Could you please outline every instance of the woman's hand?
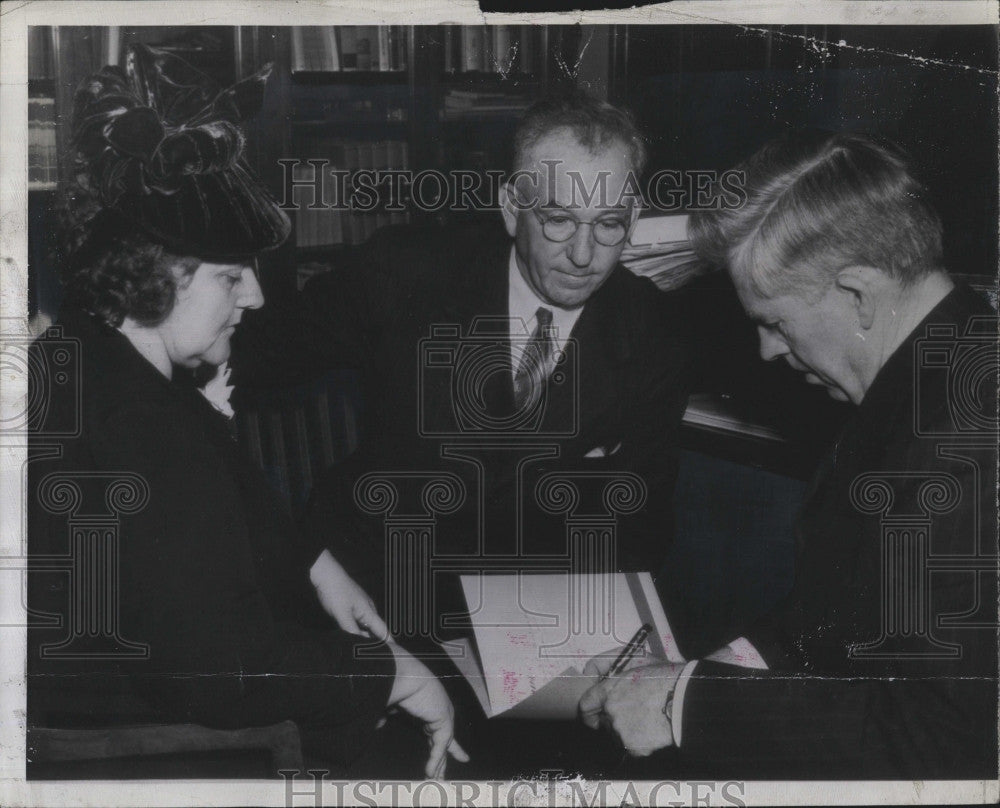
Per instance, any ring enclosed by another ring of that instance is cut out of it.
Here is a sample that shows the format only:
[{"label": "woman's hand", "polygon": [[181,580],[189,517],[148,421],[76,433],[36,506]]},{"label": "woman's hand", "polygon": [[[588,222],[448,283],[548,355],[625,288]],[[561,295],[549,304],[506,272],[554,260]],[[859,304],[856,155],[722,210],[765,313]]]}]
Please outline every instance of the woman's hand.
[{"label": "woman's hand", "polygon": [[385,623],[379,615],[372,599],[347,573],[328,550],[324,550],[314,563],[310,570],[310,579],[324,609],[336,622],[342,630],[355,634],[384,640],[388,639],[388,630]]},{"label": "woman's hand", "polygon": [[440,779],[444,777],[448,753],[461,762],[468,762],[469,756],[454,739],[454,713],[452,705],[441,683],[425,665],[400,646],[389,642],[396,659],[396,675],[388,703],[388,707],[398,707],[423,723],[430,747],[430,752],[424,773],[430,779]]}]

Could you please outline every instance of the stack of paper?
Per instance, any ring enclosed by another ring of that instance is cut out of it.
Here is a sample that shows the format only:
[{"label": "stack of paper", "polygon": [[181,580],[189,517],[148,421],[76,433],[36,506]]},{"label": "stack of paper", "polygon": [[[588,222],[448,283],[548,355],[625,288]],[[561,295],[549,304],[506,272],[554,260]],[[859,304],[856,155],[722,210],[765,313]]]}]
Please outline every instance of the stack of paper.
[{"label": "stack of paper", "polygon": [[622,253],[621,260],[624,265],[637,275],[648,277],[662,290],[678,288],[705,270],[703,263],[696,257],[687,238],[687,214],[644,216],[639,218],[628,243]]},{"label": "stack of paper", "polygon": [[527,573],[519,575],[470,575],[460,578],[474,627],[475,644],[466,641],[448,644],[445,648],[474,689],[487,716],[530,718],[574,718],[581,695],[597,680],[582,673],[587,662],[598,655],[615,656],[644,622],[655,627],[641,653],[649,661],[683,661],[648,573],[585,575]]}]

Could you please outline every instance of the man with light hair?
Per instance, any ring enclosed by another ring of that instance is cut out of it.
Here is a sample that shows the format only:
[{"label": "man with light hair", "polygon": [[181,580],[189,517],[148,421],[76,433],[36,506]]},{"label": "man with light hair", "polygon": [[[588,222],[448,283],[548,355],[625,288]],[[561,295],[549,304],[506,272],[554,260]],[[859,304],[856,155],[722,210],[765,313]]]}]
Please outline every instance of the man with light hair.
[{"label": "man with light hair", "polygon": [[788,138],[769,144],[744,164],[748,202],[742,209],[713,211],[693,218],[690,235],[699,254],[728,270],[747,315],[756,323],[764,360],[783,358],[809,381],[858,407],[816,476],[797,526],[796,578],[791,592],[773,611],[708,658],[683,664],[644,665],[596,684],[581,700],[582,719],[593,728],[608,721],[630,753],[639,757],[675,745],[681,757],[721,777],[764,778],[997,779],[997,521],[996,517],[997,385],[996,314],[980,294],[954,281],[944,269],[940,222],[899,150],[859,135],[840,135]]}]

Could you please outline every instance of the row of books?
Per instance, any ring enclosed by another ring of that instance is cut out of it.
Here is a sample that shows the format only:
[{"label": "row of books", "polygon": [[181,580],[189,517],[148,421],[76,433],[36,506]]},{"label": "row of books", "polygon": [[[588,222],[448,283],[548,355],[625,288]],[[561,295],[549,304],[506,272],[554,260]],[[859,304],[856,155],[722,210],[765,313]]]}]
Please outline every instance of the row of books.
[{"label": "row of books", "polygon": [[[355,171],[360,169],[387,170],[409,168],[408,144],[403,141],[352,141],[326,140],[302,140],[296,153],[329,160],[324,177],[323,208],[308,207],[316,200],[313,187],[296,183],[291,199],[294,205],[295,237],[297,247],[316,247],[363,243],[378,228],[392,224],[409,223],[409,212],[402,210],[384,210],[389,201],[388,188],[378,189],[379,204],[372,210],[349,210],[343,194],[350,195]],[[300,162],[293,168],[293,180],[306,181],[314,180],[313,166]],[[337,170],[348,171],[350,180],[339,185],[331,173]],[[365,197],[372,197],[376,191],[365,191]]]},{"label": "row of books", "polygon": [[687,214],[640,216],[629,240],[621,255],[621,263],[637,275],[650,278],[659,289],[666,290],[679,288],[705,270],[704,264],[697,258],[687,238]]},{"label": "row of books", "polygon": [[440,112],[441,118],[447,120],[481,116],[518,114],[524,111],[530,103],[530,98],[522,94],[455,89],[451,89],[444,95],[444,104]]},{"label": "row of books", "polygon": [[407,69],[406,30],[401,26],[293,26],[291,32],[292,57],[291,72],[384,71],[403,71]]},{"label": "row of books", "polygon": [[28,175],[29,187],[51,187],[58,181],[58,165],[54,99],[47,97],[33,98],[28,101]]},{"label": "row of books", "polygon": [[532,26],[484,25],[480,26],[444,26],[444,69],[446,73],[478,72],[495,73],[506,76],[511,73],[528,74],[535,72],[534,66],[537,55]]}]

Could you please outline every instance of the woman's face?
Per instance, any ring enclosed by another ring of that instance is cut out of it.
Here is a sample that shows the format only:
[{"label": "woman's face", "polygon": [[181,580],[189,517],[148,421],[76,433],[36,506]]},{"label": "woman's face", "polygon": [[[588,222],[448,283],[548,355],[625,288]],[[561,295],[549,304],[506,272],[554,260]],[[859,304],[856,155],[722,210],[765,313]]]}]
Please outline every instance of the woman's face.
[{"label": "woman's face", "polygon": [[172,363],[184,367],[195,367],[203,363],[219,365],[226,361],[230,354],[230,339],[245,310],[263,306],[264,297],[252,267],[247,264],[222,264],[202,262],[191,275],[178,281],[175,303],[168,317],[156,327]]}]

